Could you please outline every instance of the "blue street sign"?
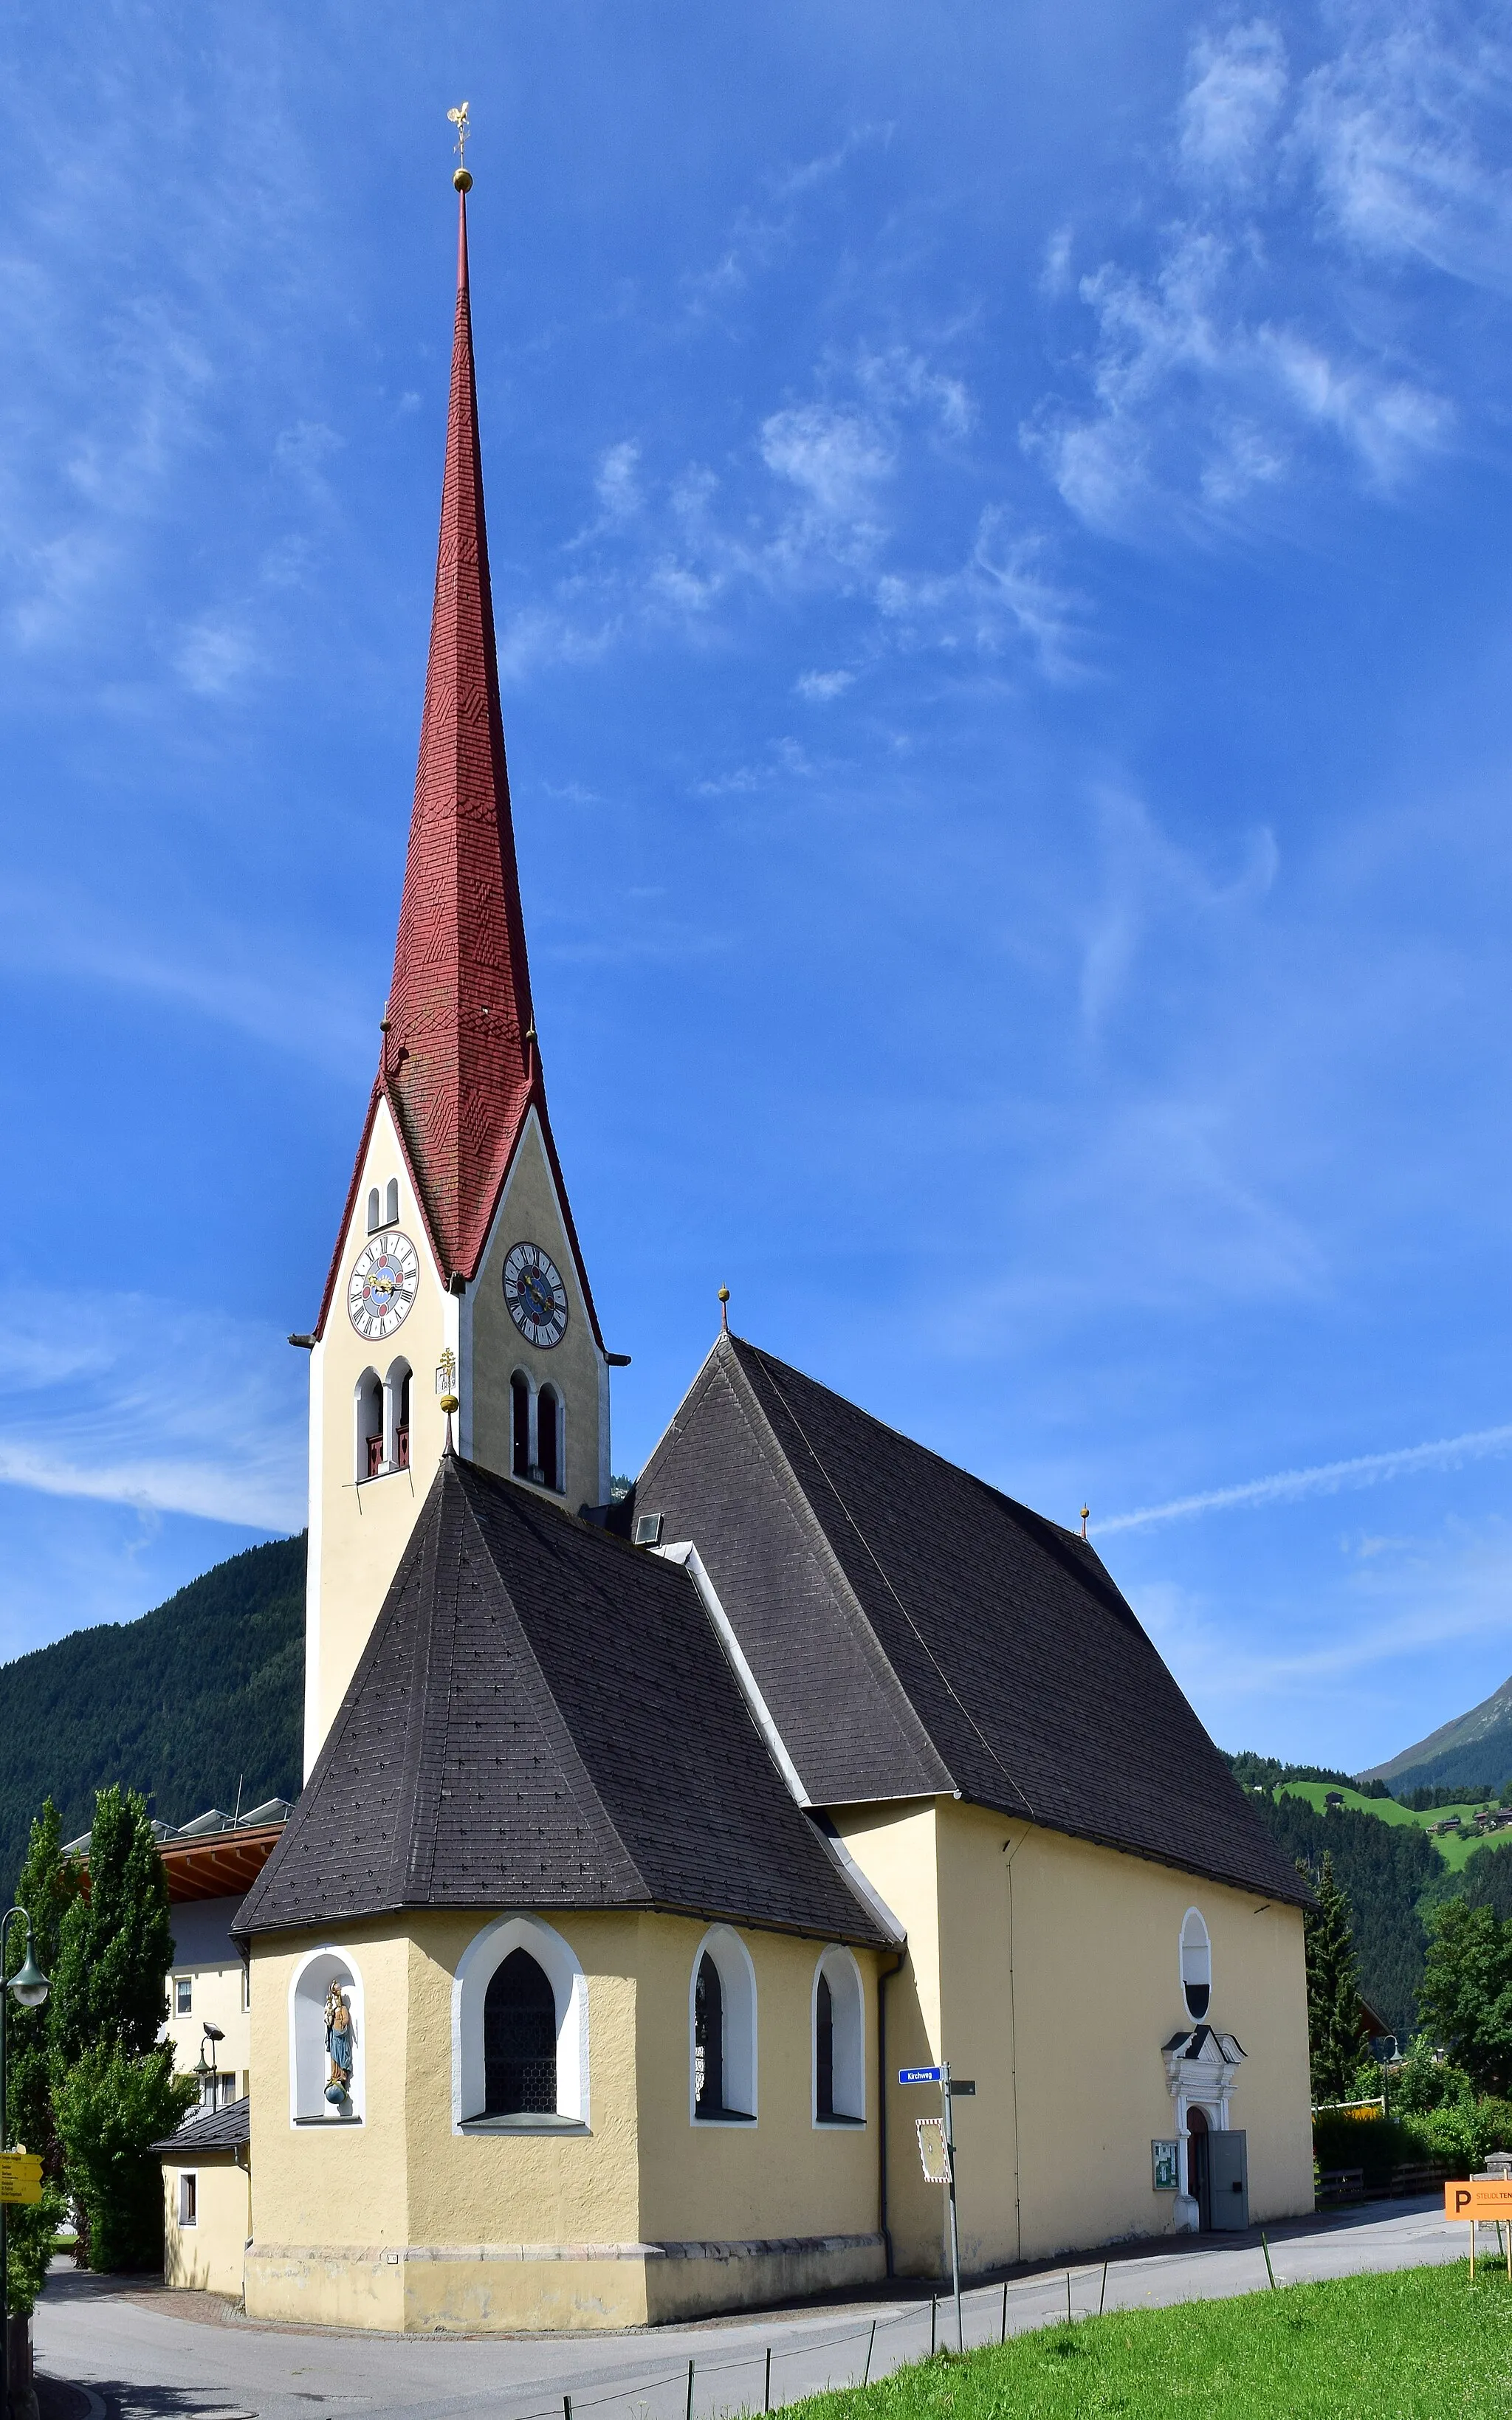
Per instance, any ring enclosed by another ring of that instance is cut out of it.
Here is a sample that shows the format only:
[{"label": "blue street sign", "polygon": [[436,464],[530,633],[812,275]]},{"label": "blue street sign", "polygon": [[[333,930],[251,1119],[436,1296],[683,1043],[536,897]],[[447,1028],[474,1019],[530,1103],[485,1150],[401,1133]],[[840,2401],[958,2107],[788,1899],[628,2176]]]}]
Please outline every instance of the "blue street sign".
[{"label": "blue street sign", "polygon": [[898,2071],[899,2085],[909,2085],[924,2083],[939,2083],[941,2079],[941,2069],[937,2066],[903,2070]]}]

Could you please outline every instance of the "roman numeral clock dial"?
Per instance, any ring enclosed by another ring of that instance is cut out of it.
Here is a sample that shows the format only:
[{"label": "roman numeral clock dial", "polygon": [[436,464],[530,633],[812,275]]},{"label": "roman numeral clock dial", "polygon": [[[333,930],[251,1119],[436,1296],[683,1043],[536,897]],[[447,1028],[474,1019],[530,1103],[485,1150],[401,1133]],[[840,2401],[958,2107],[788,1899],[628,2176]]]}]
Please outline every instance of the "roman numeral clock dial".
[{"label": "roman numeral clock dial", "polygon": [[399,1231],[371,1237],[354,1263],[347,1292],[349,1315],[355,1331],[366,1341],[381,1341],[393,1335],[405,1319],[416,1296],[419,1257],[412,1241]]},{"label": "roman numeral clock dial", "polygon": [[522,1241],[510,1249],[504,1264],[503,1285],[507,1305],[517,1328],[527,1341],[544,1350],[559,1344],[568,1328],[569,1302],[563,1280],[553,1261],[539,1247]]}]

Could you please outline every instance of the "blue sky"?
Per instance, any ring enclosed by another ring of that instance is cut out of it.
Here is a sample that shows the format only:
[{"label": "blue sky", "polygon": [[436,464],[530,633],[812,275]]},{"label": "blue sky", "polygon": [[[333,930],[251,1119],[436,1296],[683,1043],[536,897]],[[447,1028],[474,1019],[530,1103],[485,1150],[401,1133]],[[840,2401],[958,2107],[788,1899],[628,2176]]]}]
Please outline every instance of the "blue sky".
[{"label": "blue sky", "polygon": [[0,652],[5,876],[0,904],[11,1278],[0,1316],[0,1656],[148,1606],[228,1551],[303,1518],[303,1361],[282,1340],[312,1318],[373,1066],[403,867],[439,502],[453,237],[447,105],[472,101],[474,309],[505,702],[538,1012],[558,1137],[609,1342],[634,1360],[616,1382],[616,1466],[636,1467],[709,1342],[723,1279],[738,1328],[1058,1518],[1079,1510],[1218,1738],[1358,1767],[1487,1695],[1511,1670],[1508,1097],[1512,588],[1512,24],[1497,8],[783,5],[744,12],[569,0],[546,8],[31,4],[0,27]]}]

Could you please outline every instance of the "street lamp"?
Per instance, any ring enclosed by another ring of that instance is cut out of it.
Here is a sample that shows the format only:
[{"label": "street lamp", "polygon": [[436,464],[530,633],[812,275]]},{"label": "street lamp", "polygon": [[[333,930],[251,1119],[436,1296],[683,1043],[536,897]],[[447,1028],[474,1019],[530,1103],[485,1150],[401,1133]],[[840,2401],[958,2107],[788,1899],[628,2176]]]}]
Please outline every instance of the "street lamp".
[{"label": "street lamp", "polygon": [[[26,1927],[23,1962],[0,1994],[0,2150],[8,2147],[8,2096],[6,2061],[8,2002],[11,1994],[23,2009],[39,2009],[48,1997],[51,1983],[35,1960],[29,1914],[19,1905],[13,1905],[0,1920],[0,1974],[4,1974],[11,1920],[20,1916]],[[7,2204],[0,2199],[0,2420],[9,2413],[9,2336]]]},{"label": "street lamp", "polygon": [[[215,2105],[218,2078],[216,2060],[216,2046],[224,2038],[224,2030],[206,2021],[203,2026],[199,2058],[192,2071],[199,2085],[202,2105],[213,2110]],[[205,2055],[207,2042],[210,2051],[208,2063]],[[0,2412],[0,2420],[4,2420],[4,2414]]]}]

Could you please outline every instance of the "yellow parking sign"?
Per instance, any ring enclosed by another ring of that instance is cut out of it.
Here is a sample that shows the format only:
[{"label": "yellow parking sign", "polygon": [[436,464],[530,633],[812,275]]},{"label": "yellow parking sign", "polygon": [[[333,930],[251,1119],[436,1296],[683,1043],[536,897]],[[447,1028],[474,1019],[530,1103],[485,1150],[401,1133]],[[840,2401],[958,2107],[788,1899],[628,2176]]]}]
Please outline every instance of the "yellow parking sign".
[{"label": "yellow parking sign", "polygon": [[22,2151],[0,2152],[0,2202],[36,2205],[42,2199],[41,2157]]}]

